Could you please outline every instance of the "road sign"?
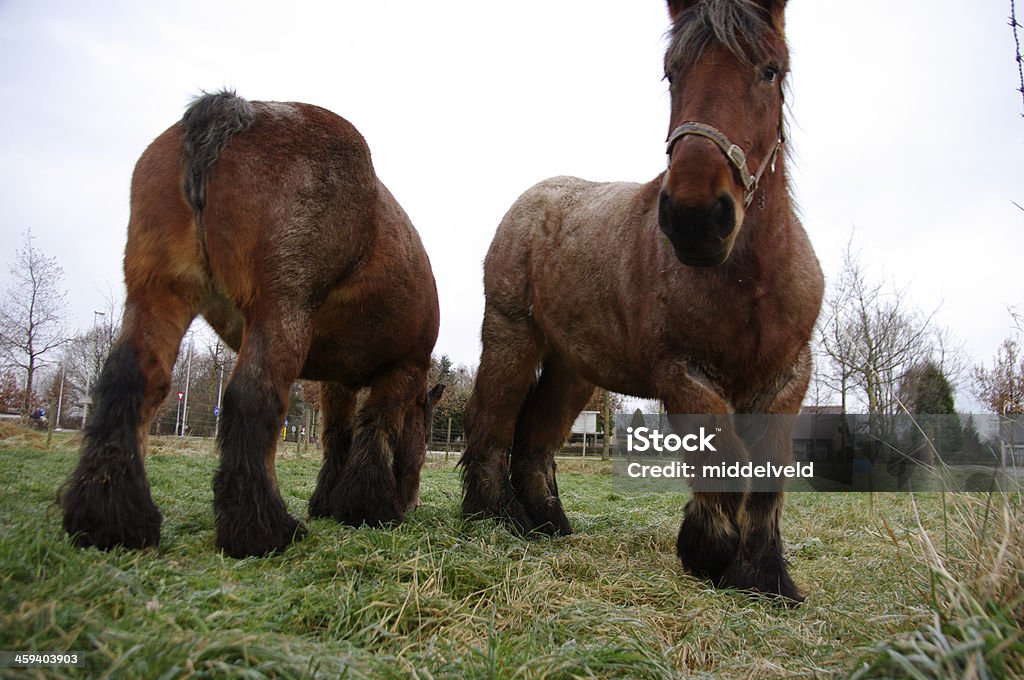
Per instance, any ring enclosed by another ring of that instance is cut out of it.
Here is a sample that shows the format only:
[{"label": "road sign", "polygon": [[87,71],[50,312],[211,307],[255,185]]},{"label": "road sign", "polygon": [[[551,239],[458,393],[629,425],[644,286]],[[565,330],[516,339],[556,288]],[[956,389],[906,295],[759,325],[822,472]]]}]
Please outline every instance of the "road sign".
[{"label": "road sign", "polygon": [[213,414],[216,416],[219,416],[220,412],[220,408],[219,407],[215,407],[213,410]]},{"label": "road sign", "polygon": [[183,399],[184,393],[184,392],[179,391],[178,393],[177,391],[177,397],[180,402]]},{"label": "road sign", "polygon": [[593,434],[597,434],[597,411],[581,411],[572,425],[571,433]]}]

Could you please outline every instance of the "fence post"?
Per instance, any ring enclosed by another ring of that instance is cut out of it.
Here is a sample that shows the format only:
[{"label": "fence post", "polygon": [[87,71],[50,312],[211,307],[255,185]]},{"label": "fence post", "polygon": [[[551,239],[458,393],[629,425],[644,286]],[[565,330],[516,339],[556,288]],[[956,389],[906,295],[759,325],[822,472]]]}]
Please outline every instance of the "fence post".
[{"label": "fence post", "polygon": [[449,459],[449,455],[451,450],[451,436],[452,418],[449,416],[447,424],[446,449],[445,456],[445,462],[447,463]]},{"label": "fence post", "polygon": [[602,401],[603,430],[602,437],[602,451],[601,458],[604,462],[610,459],[610,436],[612,429],[611,425],[610,402],[610,392],[605,389]]}]

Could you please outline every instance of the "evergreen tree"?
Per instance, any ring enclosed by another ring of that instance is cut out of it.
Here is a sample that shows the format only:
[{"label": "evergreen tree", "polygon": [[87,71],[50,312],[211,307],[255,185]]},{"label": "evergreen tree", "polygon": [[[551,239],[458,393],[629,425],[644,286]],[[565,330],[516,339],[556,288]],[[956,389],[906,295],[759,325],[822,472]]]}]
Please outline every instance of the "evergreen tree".
[{"label": "evergreen tree", "polygon": [[937,452],[943,456],[963,450],[964,434],[959,418],[956,413],[952,385],[935,362],[929,360],[911,369],[904,378],[904,393],[909,397],[906,405],[915,418],[917,426],[912,430],[912,441],[919,444],[922,431],[928,437]]}]

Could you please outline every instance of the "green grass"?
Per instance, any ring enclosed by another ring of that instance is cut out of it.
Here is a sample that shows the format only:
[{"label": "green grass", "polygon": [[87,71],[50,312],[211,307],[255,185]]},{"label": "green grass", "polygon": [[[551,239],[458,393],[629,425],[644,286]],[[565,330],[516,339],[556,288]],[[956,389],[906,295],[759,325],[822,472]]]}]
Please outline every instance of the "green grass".
[{"label": "green grass", "polygon": [[[0,443],[0,650],[84,651],[87,667],[38,671],[42,677],[372,677],[463,678],[740,676],[745,677],[846,675],[860,668],[864,677],[901,675],[900,657],[914,654],[898,644],[928,645],[937,610],[932,567],[911,545],[926,529],[941,530],[944,516],[939,495],[913,500],[903,494],[791,494],[783,524],[793,576],[809,595],[805,604],[793,610],[737,591],[717,591],[683,573],[674,554],[674,540],[686,496],[674,494],[624,495],[613,492],[607,467],[597,463],[563,463],[558,487],[577,534],[563,539],[519,539],[494,521],[468,522],[459,517],[459,479],[452,465],[437,464],[423,471],[422,506],[401,525],[389,529],[347,528],[328,520],[307,521],[309,536],[279,556],[238,560],[224,557],[213,549],[211,477],[217,461],[209,452],[157,452],[146,460],[153,496],[165,516],[158,550],[101,552],[70,547],[53,499],[76,459],[71,448],[48,451]],[[278,480],[292,514],[304,518],[319,464],[312,455],[279,459]],[[0,674],[23,677],[25,670],[0,670]]]}]

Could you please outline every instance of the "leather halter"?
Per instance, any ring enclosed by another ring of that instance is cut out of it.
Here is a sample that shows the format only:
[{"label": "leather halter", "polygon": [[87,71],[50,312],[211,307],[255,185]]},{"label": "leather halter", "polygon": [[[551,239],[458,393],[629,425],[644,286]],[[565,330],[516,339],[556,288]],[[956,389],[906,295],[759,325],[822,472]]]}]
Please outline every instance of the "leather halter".
[{"label": "leather halter", "polygon": [[696,122],[684,122],[673,130],[668,137],[666,153],[670,156],[675,143],[685,136],[692,135],[704,137],[714,142],[722,151],[731,164],[737,171],[744,186],[744,198],[745,208],[749,206],[762,176],[768,167],[774,172],[776,158],[785,141],[785,136],[781,120],[776,143],[771,152],[767,154],[754,174],[749,173],[746,156],[742,148],[731,142],[725,134],[708,124]]}]

